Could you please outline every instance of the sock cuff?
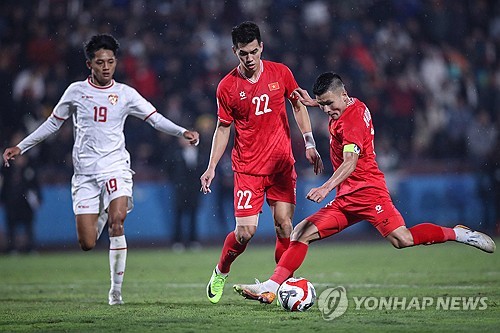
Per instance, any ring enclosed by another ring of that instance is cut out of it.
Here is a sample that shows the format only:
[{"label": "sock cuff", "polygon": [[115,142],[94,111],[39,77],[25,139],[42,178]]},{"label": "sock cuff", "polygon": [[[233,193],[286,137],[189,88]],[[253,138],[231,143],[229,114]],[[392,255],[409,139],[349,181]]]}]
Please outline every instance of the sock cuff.
[{"label": "sock cuff", "polygon": [[446,240],[455,240],[457,239],[456,234],[453,228],[443,227],[442,228]]},{"label": "sock cuff", "polygon": [[123,250],[127,249],[127,245],[125,237],[125,235],[121,235],[123,236],[111,237],[109,237],[110,241],[110,250]]}]

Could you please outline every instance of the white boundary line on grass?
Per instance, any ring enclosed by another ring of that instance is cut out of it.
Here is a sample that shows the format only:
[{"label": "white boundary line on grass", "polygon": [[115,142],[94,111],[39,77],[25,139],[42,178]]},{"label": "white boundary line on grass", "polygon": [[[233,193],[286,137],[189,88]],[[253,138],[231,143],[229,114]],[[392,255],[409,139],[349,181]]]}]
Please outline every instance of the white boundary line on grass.
[{"label": "white boundary line on grass", "polygon": [[[383,289],[390,288],[413,289],[431,288],[442,289],[456,289],[460,290],[467,289],[478,289],[489,288],[488,286],[478,285],[422,285],[400,284],[343,284],[341,285],[347,288],[370,288]],[[166,283],[162,285],[169,288],[205,288],[207,284],[191,283]],[[336,286],[335,284],[321,283],[313,283],[315,287],[324,288],[332,287]]]}]

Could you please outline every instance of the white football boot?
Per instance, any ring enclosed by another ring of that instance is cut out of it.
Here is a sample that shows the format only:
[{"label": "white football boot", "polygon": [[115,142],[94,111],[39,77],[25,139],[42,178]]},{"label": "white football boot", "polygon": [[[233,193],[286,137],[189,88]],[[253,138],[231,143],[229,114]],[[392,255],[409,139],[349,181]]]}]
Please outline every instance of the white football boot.
[{"label": "white football boot", "polygon": [[496,245],[491,237],[483,233],[476,231],[474,231],[467,227],[462,225],[456,225],[453,229],[456,235],[456,241],[462,243],[475,247],[479,249],[488,253],[492,253],[496,250]]}]

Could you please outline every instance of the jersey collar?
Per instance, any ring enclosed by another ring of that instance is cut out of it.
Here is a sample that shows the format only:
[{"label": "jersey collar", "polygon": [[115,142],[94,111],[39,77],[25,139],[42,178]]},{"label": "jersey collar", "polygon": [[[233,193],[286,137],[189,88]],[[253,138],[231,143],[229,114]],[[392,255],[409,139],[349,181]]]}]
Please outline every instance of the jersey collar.
[{"label": "jersey collar", "polygon": [[245,73],[241,70],[239,64],[237,67],[238,72],[242,78],[253,84],[255,84],[260,78],[260,77],[264,70],[264,64],[262,60],[260,60],[260,69],[256,79],[254,80],[253,80],[245,75]]},{"label": "jersey collar", "polygon": [[107,89],[113,86],[115,82],[113,78],[107,86],[99,86],[94,84],[91,80],[91,76],[89,76],[87,80],[89,84],[90,85],[95,88],[100,89]]}]

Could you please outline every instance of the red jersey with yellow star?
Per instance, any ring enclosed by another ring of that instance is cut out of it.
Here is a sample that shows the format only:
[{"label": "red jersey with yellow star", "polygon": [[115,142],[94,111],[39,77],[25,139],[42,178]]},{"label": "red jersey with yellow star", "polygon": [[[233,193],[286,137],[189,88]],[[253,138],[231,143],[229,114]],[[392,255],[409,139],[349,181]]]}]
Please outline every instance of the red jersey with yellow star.
[{"label": "red jersey with yellow star", "polygon": [[337,197],[351,193],[362,188],[370,188],[380,189],[388,192],[384,175],[380,170],[375,159],[374,142],[374,129],[370,112],[364,103],[355,98],[350,98],[346,109],[337,120],[331,119],[329,123],[330,139],[330,155],[332,164],[336,170],[343,163],[343,152],[344,146],[351,144],[356,144],[355,151],[359,153],[359,158],[355,170],[337,188]]},{"label": "red jersey with yellow star", "polygon": [[232,167],[235,172],[257,175],[270,175],[280,172],[295,163],[291,146],[290,130],[287,115],[285,101],[292,98],[291,93],[299,86],[289,68],[283,64],[269,61],[261,60],[260,73],[255,81],[248,78],[237,67],[222,79],[217,88],[218,120],[228,126],[234,122],[235,130],[234,144],[232,154]]}]

